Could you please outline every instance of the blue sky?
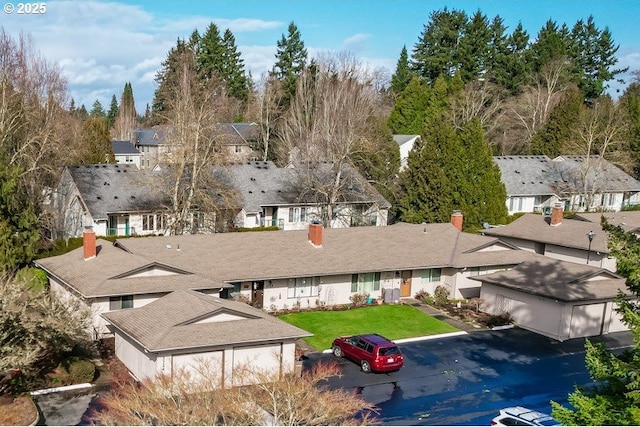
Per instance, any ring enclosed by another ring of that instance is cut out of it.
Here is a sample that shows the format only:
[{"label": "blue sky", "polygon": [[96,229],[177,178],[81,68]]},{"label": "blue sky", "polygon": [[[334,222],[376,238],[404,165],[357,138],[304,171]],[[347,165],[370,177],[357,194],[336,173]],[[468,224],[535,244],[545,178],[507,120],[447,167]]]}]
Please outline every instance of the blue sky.
[{"label": "blue sky", "polygon": [[82,102],[89,109],[97,98],[107,109],[113,94],[119,99],[124,84],[131,81],[138,111],[143,112],[146,104],[151,102],[155,85],[153,79],[167,53],[179,37],[186,38],[196,28],[202,33],[212,20],[223,31],[228,27],[233,33],[247,69],[256,78],[272,67],[277,42],[286,31],[291,20],[298,26],[310,56],[326,51],[349,51],[370,67],[385,69],[390,77],[394,70],[403,44],[411,52],[432,12],[445,8],[463,10],[470,14],[479,10],[491,19],[497,15],[503,18],[509,33],[520,21],[532,39],[548,19],[571,26],[592,14],[598,28],[608,27],[620,48],[617,55],[621,67],[630,67],[630,71],[640,70],[640,33],[639,29],[640,0],[595,1],[591,0],[481,1],[389,0],[273,0],[147,1],[127,0],[123,1],[46,1],[46,13],[38,16],[2,13],[0,24],[14,38],[21,32],[30,35],[41,54],[50,61],[58,64],[69,85],[69,92],[79,106]]}]

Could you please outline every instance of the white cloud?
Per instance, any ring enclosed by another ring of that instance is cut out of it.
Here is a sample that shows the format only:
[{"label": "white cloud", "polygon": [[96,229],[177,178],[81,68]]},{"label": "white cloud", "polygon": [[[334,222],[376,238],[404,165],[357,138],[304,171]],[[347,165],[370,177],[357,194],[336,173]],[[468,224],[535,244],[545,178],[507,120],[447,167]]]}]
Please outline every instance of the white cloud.
[{"label": "white cloud", "polygon": [[364,49],[366,45],[367,40],[371,39],[371,34],[362,33],[358,33],[344,40],[342,44],[343,49],[356,53]]},{"label": "white cloud", "polygon": [[[155,86],[155,76],[167,54],[178,38],[187,38],[196,27],[201,34],[213,20],[223,32],[227,27],[234,33],[266,31],[283,26],[283,22],[244,18],[234,19],[219,19],[202,16],[192,16],[164,18],[145,11],[142,7],[112,2],[88,1],[55,1],[48,1],[46,16],[29,18],[13,16],[2,24],[6,31],[15,38],[21,32],[32,36],[35,47],[47,60],[58,64],[69,85],[69,91],[77,106],[84,104],[89,110],[97,98],[104,105],[108,105],[113,94],[119,99],[125,82],[132,82],[138,111],[147,103],[151,103]],[[256,76],[271,68],[276,46],[256,46],[240,47],[247,71]]]}]

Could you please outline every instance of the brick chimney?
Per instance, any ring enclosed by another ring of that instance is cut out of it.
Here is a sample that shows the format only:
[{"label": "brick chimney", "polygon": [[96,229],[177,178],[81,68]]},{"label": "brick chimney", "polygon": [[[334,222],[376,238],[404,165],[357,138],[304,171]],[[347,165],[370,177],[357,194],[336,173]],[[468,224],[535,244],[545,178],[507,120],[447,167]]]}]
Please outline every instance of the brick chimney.
[{"label": "brick chimney", "polygon": [[323,239],[323,225],[320,223],[313,222],[309,224],[308,235],[308,239],[311,244],[316,247],[322,247]]},{"label": "brick chimney", "polygon": [[97,256],[96,236],[94,231],[92,227],[89,226],[84,228],[83,235],[83,252],[84,260],[88,260],[93,258]]},{"label": "brick chimney", "polygon": [[462,231],[463,221],[463,215],[460,210],[456,210],[452,213],[451,218],[451,223],[458,231]]},{"label": "brick chimney", "polygon": [[553,207],[552,209],[550,221],[550,225],[553,226],[557,226],[561,224],[563,219],[563,207],[561,203],[556,203]]}]

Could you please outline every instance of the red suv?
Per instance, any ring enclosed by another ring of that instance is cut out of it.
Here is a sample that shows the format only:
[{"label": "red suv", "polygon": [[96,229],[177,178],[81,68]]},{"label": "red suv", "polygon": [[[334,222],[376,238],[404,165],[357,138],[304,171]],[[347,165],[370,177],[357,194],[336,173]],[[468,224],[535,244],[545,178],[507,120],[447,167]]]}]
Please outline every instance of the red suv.
[{"label": "red suv", "polygon": [[332,346],[333,354],[337,357],[346,357],[360,364],[362,371],[367,373],[372,371],[381,372],[395,371],[400,369],[403,365],[403,356],[395,343],[377,334],[366,334],[364,335],[358,335],[341,337],[334,339]]}]

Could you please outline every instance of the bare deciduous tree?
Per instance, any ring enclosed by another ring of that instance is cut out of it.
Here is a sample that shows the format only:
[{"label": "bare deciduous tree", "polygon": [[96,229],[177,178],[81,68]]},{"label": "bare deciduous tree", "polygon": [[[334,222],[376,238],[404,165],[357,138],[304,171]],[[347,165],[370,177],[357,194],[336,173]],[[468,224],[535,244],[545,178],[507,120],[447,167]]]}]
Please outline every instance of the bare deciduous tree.
[{"label": "bare deciduous tree", "polygon": [[67,139],[69,126],[69,120],[63,108],[67,100],[66,83],[56,65],[48,63],[35,49],[29,37],[21,34],[15,41],[0,27],[0,149],[9,165],[21,167],[21,186],[35,205],[39,205],[48,188],[57,180],[62,163],[70,157],[74,148]]},{"label": "bare deciduous tree", "polygon": [[564,59],[558,59],[545,66],[540,72],[533,76],[531,83],[524,87],[522,93],[505,101],[503,106],[504,114],[499,118],[498,135],[492,140],[499,141],[501,147],[499,151],[503,154],[509,154],[526,153],[535,134],[544,126],[553,110],[559,103],[563,93],[570,87],[566,76],[569,65]]},{"label": "bare deciduous tree", "polygon": [[221,199],[230,195],[215,189],[217,184],[212,171],[213,166],[224,164],[225,156],[221,144],[224,134],[220,129],[219,123],[229,122],[235,106],[233,100],[228,96],[224,85],[213,76],[206,80],[199,79],[187,57],[182,64],[177,87],[171,88],[167,111],[164,118],[169,130],[166,136],[166,142],[169,150],[164,159],[167,177],[171,180],[166,185],[170,186],[169,231],[173,234],[181,234],[195,231],[199,228],[210,228],[214,221],[219,224],[220,217],[216,218],[216,213],[221,211]]},{"label": "bare deciduous tree", "polygon": [[252,97],[250,104],[253,105],[252,113],[260,127],[261,160],[266,161],[272,157],[272,152],[271,142],[273,138],[275,130],[283,112],[282,102],[284,98],[285,93],[281,82],[267,73],[263,73],[257,91]]},{"label": "bare deciduous tree", "polygon": [[[315,192],[318,196],[318,201],[323,204],[322,217],[325,226],[330,227],[334,208],[348,189],[348,183],[343,179],[346,167],[352,163],[352,156],[365,145],[362,141],[367,138],[369,123],[368,119],[375,114],[377,95],[372,77],[368,71],[350,54],[320,55],[314,67],[309,67],[299,77],[295,96],[292,100],[290,107],[283,119],[278,132],[282,141],[280,159],[288,158],[295,166],[300,178],[299,182],[302,192]],[[323,179],[319,182],[317,173],[308,169],[319,161],[329,166],[331,172],[323,173]]]},{"label": "bare deciduous tree", "polygon": [[497,118],[502,109],[502,101],[500,98],[498,88],[486,79],[482,81],[477,80],[467,83],[460,97],[456,97],[452,100],[453,122],[455,129],[463,129],[473,118],[478,118],[486,134],[491,134],[497,124]]},{"label": "bare deciduous tree", "polygon": [[94,415],[94,420],[105,425],[281,425],[285,426],[306,425],[368,425],[374,423],[375,408],[359,396],[343,389],[331,390],[322,385],[322,381],[340,373],[337,364],[317,364],[301,375],[289,374],[282,375],[244,365],[234,369],[234,379],[241,384],[245,378],[255,385],[237,386],[221,389],[216,365],[202,360],[193,369],[175,371],[172,376],[162,375],[151,381],[145,381],[140,385],[130,382],[124,383],[110,392],[101,402],[104,410]]},{"label": "bare deciduous tree", "polygon": [[596,195],[600,194],[606,185],[607,174],[605,169],[606,165],[605,159],[616,157],[617,149],[625,142],[627,126],[626,126],[625,109],[606,96],[595,102],[592,106],[583,108],[579,117],[578,123],[573,132],[575,136],[563,146],[563,153],[584,156],[580,166],[570,177],[565,177],[567,181],[566,185],[570,186],[569,191],[576,192],[582,196],[582,202],[587,210],[593,206]]}]

